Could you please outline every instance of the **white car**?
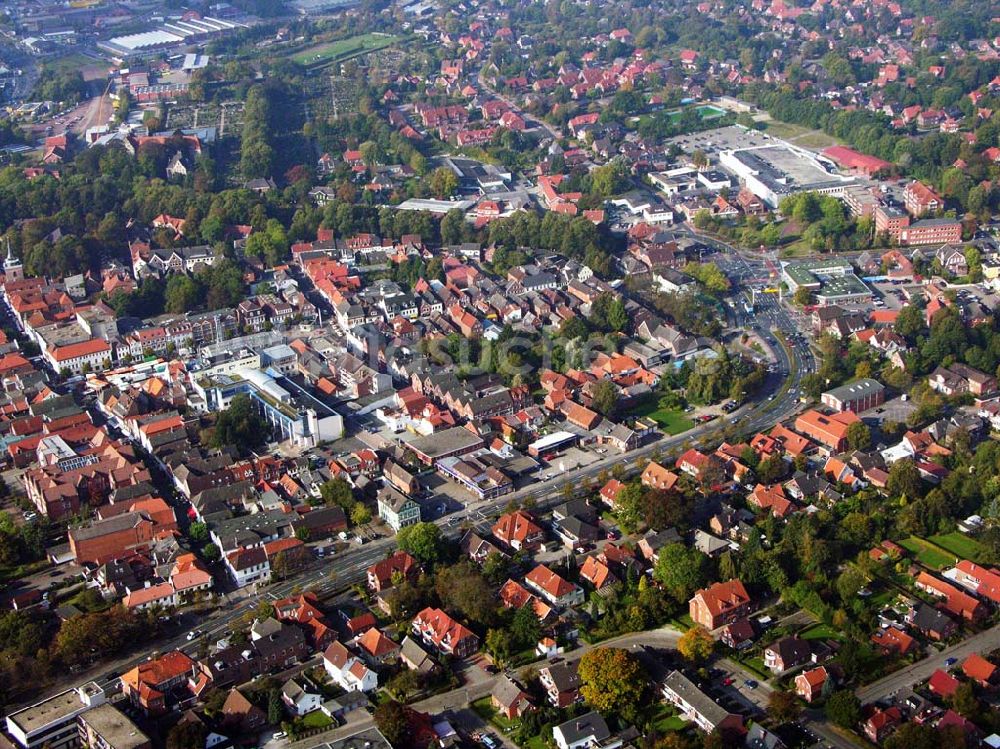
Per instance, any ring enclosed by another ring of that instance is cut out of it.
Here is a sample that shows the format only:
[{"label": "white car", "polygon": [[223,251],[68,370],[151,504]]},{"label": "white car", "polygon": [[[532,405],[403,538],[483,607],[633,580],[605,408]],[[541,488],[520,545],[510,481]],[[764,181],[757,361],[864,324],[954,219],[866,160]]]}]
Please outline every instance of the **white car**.
[{"label": "white car", "polygon": [[191,641],[202,635],[202,631],[196,629],[189,632],[186,637],[187,641]]}]

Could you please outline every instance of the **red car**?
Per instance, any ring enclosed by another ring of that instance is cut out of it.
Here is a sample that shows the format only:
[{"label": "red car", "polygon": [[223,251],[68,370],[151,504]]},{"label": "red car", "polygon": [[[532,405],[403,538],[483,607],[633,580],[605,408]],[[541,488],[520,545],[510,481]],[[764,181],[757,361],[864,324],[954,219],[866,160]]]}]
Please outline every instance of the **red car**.
[{"label": "red car", "polygon": [[726,677],[722,682],[723,686],[731,686],[734,682],[733,678],[731,677]]}]

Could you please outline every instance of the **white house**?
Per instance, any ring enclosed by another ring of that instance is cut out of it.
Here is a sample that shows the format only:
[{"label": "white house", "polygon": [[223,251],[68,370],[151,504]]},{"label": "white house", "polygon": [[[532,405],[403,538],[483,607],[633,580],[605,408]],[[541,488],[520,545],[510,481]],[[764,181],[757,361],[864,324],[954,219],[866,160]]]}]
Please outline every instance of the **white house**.
[{"label": "white house", "polygon": [[282,686],[282,700],[292,715],[302,716],[319,709],[323,701],[323,696],[319,693],[305,689],[299,681],[291,679]]},{"label": "white house", "polygon": [[110,366],[112,357],[111,347],[107,341],[99,338],[46,349],[44,355],[53,369],[57,372],[65,370],[74,375],[78,375],[85,371],[106,369]]},{"label": "white house", "polygon": [[377,674],[368,668],[361,659],[354,655],[339,641],[335,641],[324,652],[324,667],[332,679],[341,687],[347,691],[354,691],[369,692],[375,690],[378,685]]},{"label": "white house", "polygon": [[258,582],[268,582],[271,577],[270,563],[263,547],[252,547],[250,548],[240,548],[227,554],[224,558],[226,568],[233,579],[237,587],[242,587]]},{"label": "white house", "polygon": [[624,743],[619,739],[612,740],[612,735],[603,717],[598,712],[591,712],[576,718],[572,719],[553,728],[553,737],[559,749],[588,749],[599,746],[603,749],[617,749]]}]

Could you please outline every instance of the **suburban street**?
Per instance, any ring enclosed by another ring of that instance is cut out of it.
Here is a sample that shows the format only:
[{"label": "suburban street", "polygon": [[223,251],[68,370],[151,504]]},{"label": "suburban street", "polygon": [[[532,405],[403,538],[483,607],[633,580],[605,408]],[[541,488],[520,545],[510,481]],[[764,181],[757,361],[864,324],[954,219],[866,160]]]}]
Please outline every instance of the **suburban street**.
[{"label": "suburban street", "polygon": [[[413,709],[434,715],[439,713],[466,709],[472,702],[489,695],[502,674],[487,675],[483,672],[484,678],[477,678],[474,683],[413,703]],[[567,661],[577,660],[594,647],[616,647],[640,651],[646,648],[659,649],[673,649],[682,633],[669,626],[653,630],[628,634],[607,640],[595,645],[585,644],[564,653],[561,658]],[[271,746],[285,745],[295,749],[310,749],[324,743],[351,735],[372,726],[374,720],[366,713],[358,720],[350,721],[345,725],[292,744],[281,742],[270,742]],[[538,666],[546,665],[539,661]]]},{"label": "suburban street", "polygon": [[971,654],[986,654],[1000,647],[1000,624],[964,640],[916,663],[893,673],[857,691],[857,696],[864,705],[884,699],[904,687],[909,687],[927,679],[939,668],[945,668],[945,661],[950,658],[956,658],[959,664]]}]

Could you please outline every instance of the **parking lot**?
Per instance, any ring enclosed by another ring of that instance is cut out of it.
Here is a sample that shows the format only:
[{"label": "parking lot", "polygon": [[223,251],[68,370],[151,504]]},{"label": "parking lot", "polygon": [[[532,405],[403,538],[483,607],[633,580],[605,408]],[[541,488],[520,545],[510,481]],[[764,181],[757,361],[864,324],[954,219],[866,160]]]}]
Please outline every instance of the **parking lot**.
[{"label": "parking lot", "polygon": [[728,126],[720,128],[695,133],[676,136],[668,140],[666,145],[676,145],[686,153],[690,153],[696,150],[700,150],[710,156],[718,151],[773,145],[776,139],[757,131],[749,131],[736,126]]}]

